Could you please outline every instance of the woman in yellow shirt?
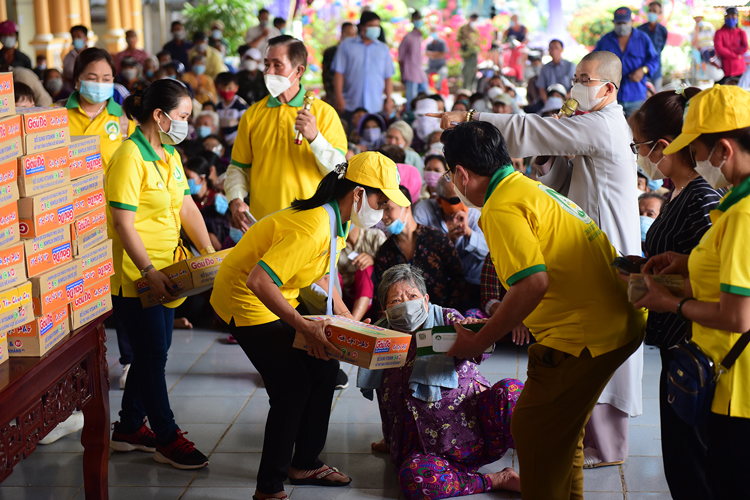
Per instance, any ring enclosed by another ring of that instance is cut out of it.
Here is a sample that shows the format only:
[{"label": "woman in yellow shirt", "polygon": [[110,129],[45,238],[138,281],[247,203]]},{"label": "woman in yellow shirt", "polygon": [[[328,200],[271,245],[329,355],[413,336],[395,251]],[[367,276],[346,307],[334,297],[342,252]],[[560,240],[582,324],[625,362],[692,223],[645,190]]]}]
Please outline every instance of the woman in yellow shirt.
[{"label": "woman in yellow shirt", "polygon": [[[262,377],[271,402],[267,420],[255,499],[285,498],[283,482],[288,478],[295,485],[346,486],[351,479],[322,463],[319,457],[325,444],[334,389],[339,363],[326,355],[326,349],[336,350],[326,339],[325,328],[330,322],[311,322],[302,317],[307,313],[297,300],[301,289],[309,286],[321,279],[330,269],[332,228],[336,233],[336,255],[344,248],[350,221],[362,229],[370,228],[382,219],[383,209],[389,198],[402,207],[410,204],[399,189],[399,177],[395,163],[379,153],[369,152],[355,156],[322,179],[313,198],[293,202],[291,207],[269,215],[251,227],[222,263],[216,278],[211,303],[218,315],[230,325],[230,330]],[[333,313],[352,318],[336,291],[333,295]],[[309,352],[292,348],[295,332],[304,334]],[[329,218],[329,207],[335,215],[334,229]]]},{"label": "woman in yellow shirt", "polygon": [[[653,257],[644,268],[645,272],[688,276],[686,298],[676,297],[648,277],[646,281],[650,290],[635,306],[658,312],[671,312],[693,322],[692,339],[718,365],[744,332],[750,330],[750,210],[750,93],[738,87],[717,85],[696,95],[690,101],[682,132],[663,153],[670,154],[688,145],[696,162],[696,170],[715,189],[734,186],[710,215],[713,224],[689,256],[670,252]],[[709,485],[715,499],[750,498],[750,484],[747,480],[750,458],[747,451],[750,446],[750,348],[745,348],[731,368],[718,379],[708,422],[707,473]]]},{"label": "woman in yellow shirt", "polygon": [[70,132],[72,136],[87,135],[100,135],[102,161],[106,173],[112,155],[127,137],[135,131],[135,124],[124,115],[122,107],[113,100],[115,68],[113,60],[109,53],[102,49],[92,47],[82,51],[76,59],[73,75],[76,89],[64,104],[68,111]]},{"label": "woman in yellow shirt", "polygon": [[[167,353],[171,343],[175,307],[182,302],[171,295],[172,283],[160,269],[172,264],[179,254],[179,235],[182,227],[201,250],[201,254],[213,252],[203,218],[192,199],[180,158],[173,147],[186,138],[192,106],[190,95],[183,83],[170,80],[158,80],[145,90],[128,97],[124,103],[125,112],[140,124],[131,137],[113,154],[105,181],[108,231],[113,241],[113,255],[115,275],[111,278],[114,314],[116,321],[129,338],[134,354],[123,397],[120,421],[115,423],[110,447],[118,451],[139,450],[153,452],[155,461],[170,464],[179,469],[196,469],[208,465],[208,459],[185,438],[176,423],[170,407],[165,376]],[[143,277],[147,279],[148,287],[163,304],[147,308],[142,307],[135,281]],[[143,422],[147,416],[151,429]]]}]

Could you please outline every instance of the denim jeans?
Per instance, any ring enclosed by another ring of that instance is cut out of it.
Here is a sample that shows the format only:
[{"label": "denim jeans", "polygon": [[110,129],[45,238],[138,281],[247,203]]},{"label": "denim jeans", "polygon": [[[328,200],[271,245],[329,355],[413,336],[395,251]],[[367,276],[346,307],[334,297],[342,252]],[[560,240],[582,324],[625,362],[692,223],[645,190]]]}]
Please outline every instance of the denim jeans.
[{"label": "denim jeans", "polygon": [[408,81],[404,81],[405,88],[406,94],[406,109],[411,111],[411,102],[415,99],[419,92],[427,92],[429,88],[427,83],[420,83]]},{"label": "denim jeans", "polygon": [[120,414],[121,432],[126,434],[136,432],[141,426],[144,418],[148,417],[149,425],[156,435],[158,442],[165,444],[178,428],[169,403],[165,373],[167,355],[172,339],[174,316],[174,310],[160,305],[143,309],[138,298],[113,296],[113,307],[116,320],[121,324],[133,350],[133,358],[122,400],[122,407]]},{"label": "denim jeans", "polygon": [[115,327],[118,346],[120,355],[119,360],[120,365],[123,366],[131,364],[133,360],[133,352],[126,332],[121,322],[115,314],[114,317]]},{"label": "denim jeans", "polygon": [[627,118],[641,107],[645,101],[634,101],[622,102],[621,100],[620,104],[622,105],[625,117]]}]

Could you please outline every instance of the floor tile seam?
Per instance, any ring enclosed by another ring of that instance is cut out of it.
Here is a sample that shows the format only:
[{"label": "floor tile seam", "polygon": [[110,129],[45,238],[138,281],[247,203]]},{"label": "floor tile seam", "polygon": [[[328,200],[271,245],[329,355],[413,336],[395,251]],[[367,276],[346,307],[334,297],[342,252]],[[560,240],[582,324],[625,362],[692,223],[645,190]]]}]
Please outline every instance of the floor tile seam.
[{"label": "floor tile seam", "polygon": [[[219,338],[217,336],[206,348],[195,361],[179,378],[168,390],[168,395],[173,390],[176,385],[180,383],[185,376],[198,362],[210,349],[215,344],[218,342]],[[185,354],[190,354],[188,353],[182,353]]]}]

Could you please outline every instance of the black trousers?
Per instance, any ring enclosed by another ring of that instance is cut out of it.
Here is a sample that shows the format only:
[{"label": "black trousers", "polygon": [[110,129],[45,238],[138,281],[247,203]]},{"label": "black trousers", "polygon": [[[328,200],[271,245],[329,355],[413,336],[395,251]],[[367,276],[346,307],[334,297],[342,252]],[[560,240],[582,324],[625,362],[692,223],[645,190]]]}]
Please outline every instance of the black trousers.
[{"label": "black trousers", "polygon": [[668,348],[662,347],[660,351],[662,363],[659,391],[662,447],[663,461],[666,478],[673,500],[710,500],[722,498],[713,496],[708,480],[709,459],[708,454],[708,426],[695,427],[687,424],[676,414],[668,402],[667,381],[669,365],[674,356]]},{"label": "black trousers", "polygon": [[292,348],[295,332],[290,325],[280,320],[257,326],[237,327],[232,319],[230,331],[260,374],[270,398],[270,409],[267,418],[257,484],[258,491],[265,494],[273,494],[283,491],[290,467],[303,470],[315,470],[324,465],[319,456],[325,445],[339,362],[335,360],[324,361],[308,355],[306,351]]},{"label": "black trousers", "polygon": [[711,413],[709,420],[708,447],[708,480],[715,500],[734,499],[750,499],[750,482],[747,475],[750,470],[750,455],[748,451],[750,447],[750,418],[732,417]]}]

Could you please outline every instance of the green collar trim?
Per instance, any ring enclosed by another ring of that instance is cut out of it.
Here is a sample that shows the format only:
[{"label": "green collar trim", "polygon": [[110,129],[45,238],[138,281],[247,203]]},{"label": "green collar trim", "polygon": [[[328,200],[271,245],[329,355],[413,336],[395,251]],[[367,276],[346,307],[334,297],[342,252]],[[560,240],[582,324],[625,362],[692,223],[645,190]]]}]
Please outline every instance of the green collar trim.
[{"label": "green collar trim", "polygon": [[514,169],[512,165],[510,165],[499,168],[496,172],[492,177],[486,193],[484,202],[486,204],[493,193],[502,180],[514,172]]},{"label": "green collar trim", "polygon": [[[123,115],[123,111],[121,106],[115,102],[113,96],[107,100],[107,107],[106,107],[108,114],[119,117]],[[74,91],[70,96],[66,102],[65,107],[68,109],[80,108],[79,99],[79,91]]]},{"label": "green collar trim", "polygon": [[[300,84],[300,89],[298,93],[290,102],[285,104],[291,107],[295,107],[299,108],[303,107],[304,103],[304,99],[305,91],[304,87]],[[283,104],[278,99],[274,97],[269,95],[267,103],[268,108],[278,107]]]},{"label": "green collar trim", "polygon": [[[128,138],[136,144],[142,156],[144,161],[150,161],[152,162],[162,160],[142,133],[140,126],[138,126],[133,134]],[[169,145],[162,145],[165,151],[171,155],[173,155],[175,150],[173,146]]]},{"label": "green collar trim", "polygon": [[746,197],[750,195],[750,176],[739,185],[733,188],[723,199],[717,208],[720,211],[724,212],[732,206]]},{"label": "green collar trim", "polygon": [[350,223],[347,223],[347,227],[345,232],[342,224],[339,206],[337,200],[332,200],[330,204],[334,210],[336,216],[337,226],[337,236],[340,237],[345,238],[348,233]]}]

